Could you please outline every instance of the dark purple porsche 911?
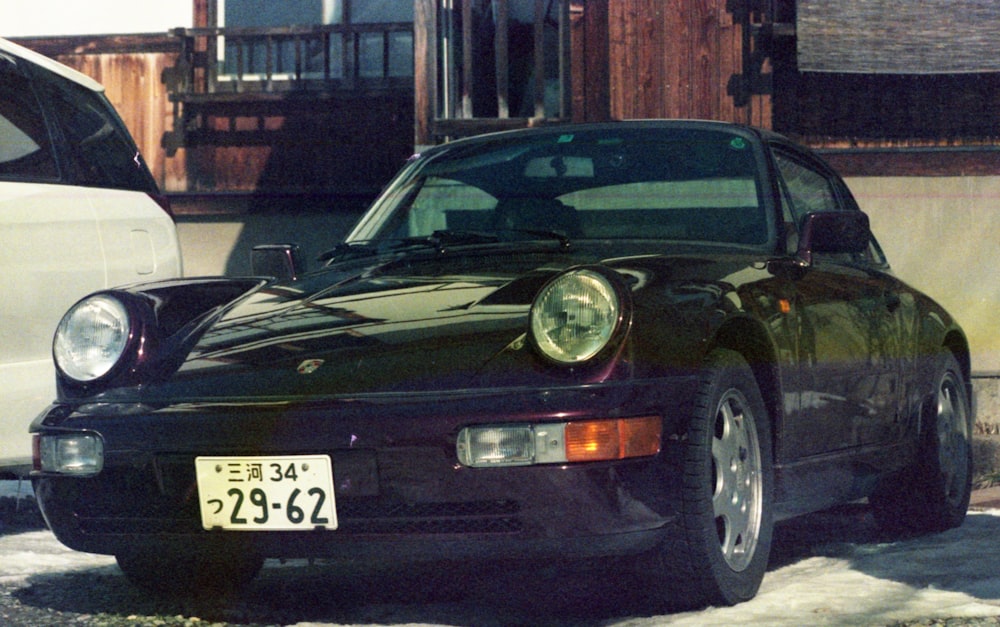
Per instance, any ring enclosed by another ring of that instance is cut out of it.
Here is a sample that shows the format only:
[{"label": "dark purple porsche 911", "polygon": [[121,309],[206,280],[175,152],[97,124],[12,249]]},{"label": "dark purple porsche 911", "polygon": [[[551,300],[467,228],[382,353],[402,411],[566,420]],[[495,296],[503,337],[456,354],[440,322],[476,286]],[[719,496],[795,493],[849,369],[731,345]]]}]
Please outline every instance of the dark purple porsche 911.
[{"label": "dark purple porsche 911", "polygon": [[66,314],[53,338],[59,396],[34,423],[34,489],[49,526],[72,549],[114,555],[127,577],[147,588],[247,583],[269,557],[345,558],[354,562],[622,557],[648,582],[650,598],[728,605],[753,598],[766,570],[775,521],[865,497],[885,529],[909,532],[937,531],[962,524],[971,490],[969,347],[960,327],[937,303],[894,277],[858,206],[840,178],[813,154],[770,132],[713,122],[648,121],[540,128],[470,138],[436,147],[412,158],[348,236],[308,272],[290,245],[257,249],[261,277],[172,280],[101,291],[82,300]]}]

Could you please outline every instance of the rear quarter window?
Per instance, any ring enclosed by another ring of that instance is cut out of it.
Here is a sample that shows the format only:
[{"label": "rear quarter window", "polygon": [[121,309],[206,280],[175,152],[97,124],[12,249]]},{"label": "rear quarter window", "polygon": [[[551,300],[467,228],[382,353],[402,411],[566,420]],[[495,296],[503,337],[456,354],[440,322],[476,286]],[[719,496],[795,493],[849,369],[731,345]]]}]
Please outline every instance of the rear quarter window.
[{"label": "rear quarter window", "polygon": [[12,62],[0,55],[0,180],[54,180],[59,176],[50,138],[41,108],[28,79],[19,72]]},{"label": "rear quarter window", "polygon": [[154,181],[124,125],[104,95],[57,76],[39,77],[58,129],[66,148],[65,158],[70,180],[73,184],[156,193],[157,189]]}]

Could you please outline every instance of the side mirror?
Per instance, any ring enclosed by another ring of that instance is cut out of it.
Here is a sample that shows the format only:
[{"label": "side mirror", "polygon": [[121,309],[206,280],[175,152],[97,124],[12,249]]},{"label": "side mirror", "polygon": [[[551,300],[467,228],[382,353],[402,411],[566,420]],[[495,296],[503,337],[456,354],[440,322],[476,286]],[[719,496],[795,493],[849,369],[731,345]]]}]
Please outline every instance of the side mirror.
[{"label": "side mirror", "polygon": [[253,247],[251,254],[251,266],[253,274],[257,276],[266,276],[273,277],[279,280],[296,280],[306,269],[302,257],[299,246],[295,244],[266,244]]},{"label": "side mirror", "polygon": [[869,217],[862,211],[831,211],[808,213],[802,220],[799,232],[800,236],[797,255],[806,264],[810,264],[814,253],[841,254],[854,254],[864,252],[869,246],[871,237]]}]

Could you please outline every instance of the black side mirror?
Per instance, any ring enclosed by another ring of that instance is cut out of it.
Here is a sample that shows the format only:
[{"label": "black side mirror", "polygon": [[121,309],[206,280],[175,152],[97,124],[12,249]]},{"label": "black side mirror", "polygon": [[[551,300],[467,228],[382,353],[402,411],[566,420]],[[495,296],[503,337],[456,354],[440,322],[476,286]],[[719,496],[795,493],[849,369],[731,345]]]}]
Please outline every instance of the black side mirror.
[{"label": "black side mirror", "polygon": [[869,218],[864,212],[852,211],[831,211],[808,213],[802,220],[799,232],[800,236],[797,255],[806,264],[812,263],[812,255],[816,253],[839,254],[854,254],[864,252],[870,244],[871,235]]},{"label": "black side mirror", "polygon": [[295,244],[266,244],[253,247],[251,254],[251,266],[253,274],[257,276],[266,276],[273,277],[279,280],[296,280],[306,269],[302,257],[299,246]]}]

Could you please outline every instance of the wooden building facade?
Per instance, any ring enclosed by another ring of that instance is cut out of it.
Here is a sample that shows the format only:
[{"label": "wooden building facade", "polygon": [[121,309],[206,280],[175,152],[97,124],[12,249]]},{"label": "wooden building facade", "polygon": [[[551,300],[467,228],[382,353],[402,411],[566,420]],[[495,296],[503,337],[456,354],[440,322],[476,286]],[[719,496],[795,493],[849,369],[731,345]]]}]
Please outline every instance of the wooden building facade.
[{"label": "wooden building facade", "polygon": [[311,23],[233,25],[220,12],[221,0],[193,0],[195,27],[154,34],[17,40],[99,80],[137,140],[163,190],[178,193],[234,192],[268,196],[319,194],[368,199],[416,148],[477,132],[534,125],[633,118],[687,117],[733,121],[774,129],[821,150],[847,175],[1000,175],[1000,72],[966,68],[932,73],[915,66],[913,72],[801,71],[797,65],[804,55],[798,32],[824,33],[815,0],[414,0],[401,19],[365,17],[365,0],[314,0],[327,14]]}]

